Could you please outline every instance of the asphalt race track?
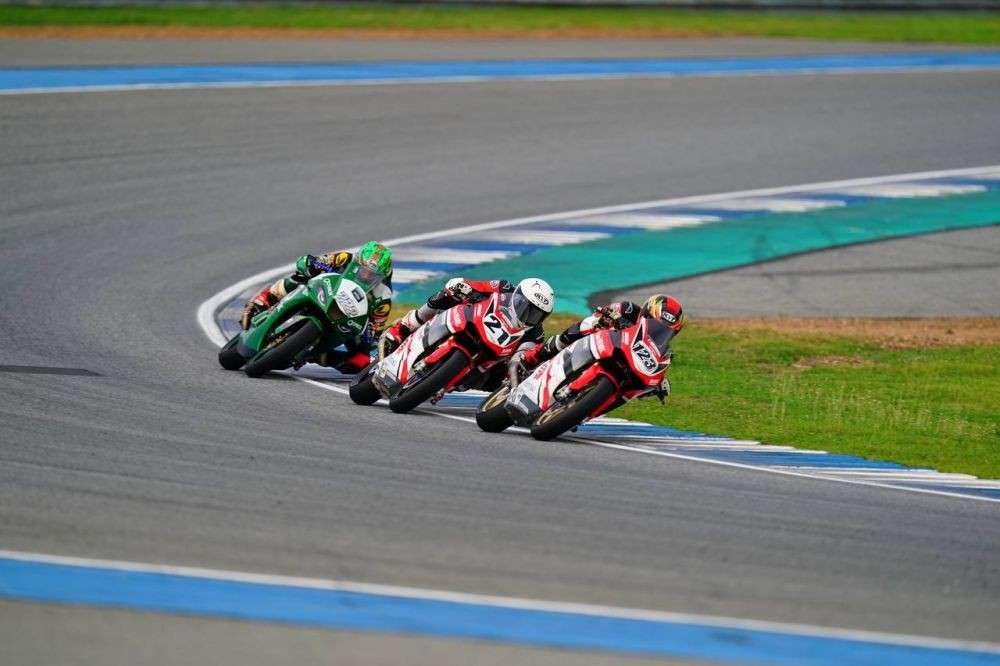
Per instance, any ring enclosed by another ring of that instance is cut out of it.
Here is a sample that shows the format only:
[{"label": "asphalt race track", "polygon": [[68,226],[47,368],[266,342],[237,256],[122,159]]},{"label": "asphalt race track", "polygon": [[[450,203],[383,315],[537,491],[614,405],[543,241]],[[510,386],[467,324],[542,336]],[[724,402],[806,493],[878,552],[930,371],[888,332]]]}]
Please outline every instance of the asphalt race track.
[{"label": "asphalt race track", "polygon": [[[243,277],[287,262],[302,252],[527,215],[669,197],[915,171],[995,164],[1000,153],[1000,73],[951,72],[706,79],[409,85],[302,89],[170,91],[9,96],[0,100],[0,332],[0,543],[3,549],[306,576],[979,640],[1000,637],[1000,515],[995,504],[795,478],[511,436],[486,436],[466,424],[426,415],[396,416],[383,409],[357,409],[344,397],[280,377],[253,381],[222,370],[193,313],[203,300]],[[405,636],[387,637],[0,601],[0,663],[207,663],[225,658],[243,663],[312,662],[423,663],[621,663],[620,657]],[[2,66],[54,63],[51,44],[24,42]],[[9,372],[10,365],[85,369],[96,375]],[[476,44],[451,44],[447,57],[486,57]],[[77,44],[92,62],[107,62],[107,44]],[[996,249],[996,227],[974,231],[976,244]],[[950,245],[942,242],[932,259],[947,265]],[[994,253],[984,278],[998,282]],[[738,51],[724,42],[696,48]],[[951,263],[970,260],[962,248]]]}]

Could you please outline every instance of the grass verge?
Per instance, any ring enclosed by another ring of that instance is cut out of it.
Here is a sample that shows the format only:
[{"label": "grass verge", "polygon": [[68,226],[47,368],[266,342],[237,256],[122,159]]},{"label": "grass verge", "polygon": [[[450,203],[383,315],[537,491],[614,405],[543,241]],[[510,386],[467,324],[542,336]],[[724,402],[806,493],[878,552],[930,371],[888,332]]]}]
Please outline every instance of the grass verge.
[{"label": "grass verge", "polygon": [[1000,13],[840,13],[705,11],[647,8],[556,7],[510,7],[349,5],[306,7],[255,6],[251,7],[80,7],[0,5],[0,26],[119,26],[236,29],[263,29],[382,32],[389,36],[396,31],[405,36],[448,34],[465,36],[582,37],[687,37],[750,36],[898,42],[930,42],[976,44],[1000,44]]}]

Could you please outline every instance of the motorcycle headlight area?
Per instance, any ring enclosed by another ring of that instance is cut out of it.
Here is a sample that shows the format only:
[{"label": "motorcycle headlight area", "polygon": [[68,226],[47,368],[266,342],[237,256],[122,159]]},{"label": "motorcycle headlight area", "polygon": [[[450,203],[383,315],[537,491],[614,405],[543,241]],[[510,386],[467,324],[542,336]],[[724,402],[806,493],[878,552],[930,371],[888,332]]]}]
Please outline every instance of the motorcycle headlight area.
[{"label": "motorcycle headlight area", "polygon": [[340,307],[337,303],[336,300],[332,300],[329,305],[327,309],[327,313],[330,319],[337,320],[342,318],[346,318],[346,316]]}]

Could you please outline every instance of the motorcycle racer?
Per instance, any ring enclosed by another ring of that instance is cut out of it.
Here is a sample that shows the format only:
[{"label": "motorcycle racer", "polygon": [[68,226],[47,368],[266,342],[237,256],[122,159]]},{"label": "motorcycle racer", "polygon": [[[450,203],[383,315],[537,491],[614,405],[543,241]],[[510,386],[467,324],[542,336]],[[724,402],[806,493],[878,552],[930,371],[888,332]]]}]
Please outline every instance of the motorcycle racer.
[{"label": "motorcycle racer", "polygon": [[375,241],[369,241],[355,253],[344,250],[333,251],[317,255],[304,255],[297,260],[295,271],[290,275],[264,288],[246,303],[241,314],[240,323],[244,330],[248,329],[253,319],[257,314],[274,306],[290,292],[318,274],[348,270],[353,260],[357,265],[357,276],[368,286],[369,324],[362,333],[346,345],[347,352],[330,350],[324,351],[311,360],[322,365],[335,368],[346,373],[356,373],[370,363],[370,352],[375,348],[377,339],[384,331],[391,305],[392,252],[389,248]]},{"label": "motorcycle racer", "polygon": [[[615,302],[603,306],[587,317],[571,325],[557,335],[550,336],[544,343],[518,350],[510,359],[508,366],[511,380],[515,385],[534,368],[553,357],[572,343],[599,330],[610,328],[620,329],[633,325],[642,317],[662,320],[676,335],[683,327],[685,319],[681,305],[675,298],[664,294],[654,294],[641,306],[629,301]],[[668,396],[671,388],[665,374],[657,394],[662,398]]]},{"label": "motorcycle racer", "polygon": [[[536,278],[528,278],[515,285],[507,280],[474,280],[459,277],[448,280],[444,287],[429,298],[425,304],[408,312],[386,329],[379,341],[379,357],[384,358],[401,345],[411,333],[437,314],[457,305],[476,302],[493,293],[510,294],[508,302],[514,315],[522,325],[529,329],[522,338],[522,345],[538,345],[544,340],[543,321],[552,311],[555,298],[551,287],[543,280]],[[463,383],[463,388],[484,388],[489,391],[503,379],[503,365],[497,366],[489,377],[468,377]]]}]

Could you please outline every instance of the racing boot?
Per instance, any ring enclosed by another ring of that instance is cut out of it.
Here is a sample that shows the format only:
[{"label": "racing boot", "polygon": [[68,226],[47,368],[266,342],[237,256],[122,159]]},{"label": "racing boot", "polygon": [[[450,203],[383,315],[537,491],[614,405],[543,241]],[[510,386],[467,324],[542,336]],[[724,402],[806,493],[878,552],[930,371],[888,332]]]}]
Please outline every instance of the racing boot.
[{"label": "racing boot", "polygon": [[258,314],[274,306],[279,300],[271,291],[271,287],[269,286],[262,289],[259,293],[246,303],[242,311],[240,319],[241,326],[245,331],[249,328],[253,318]]},{"label": "racing boot", "polygon": [[413,331],[421,325],[423,321],[419,316],[417,308],[408,312],[385,330],[379,338],[378,344],[379,360],[383,359],[397,349]]}]

